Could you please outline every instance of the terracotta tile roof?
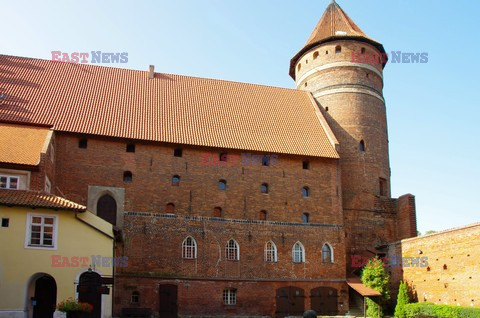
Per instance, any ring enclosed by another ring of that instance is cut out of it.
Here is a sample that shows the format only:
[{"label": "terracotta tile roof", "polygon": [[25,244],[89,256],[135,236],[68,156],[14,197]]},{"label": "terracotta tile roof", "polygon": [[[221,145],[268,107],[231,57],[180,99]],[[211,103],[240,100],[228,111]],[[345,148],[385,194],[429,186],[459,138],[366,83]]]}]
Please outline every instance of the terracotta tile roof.
[{"label": "terracotta tile roof", "polygon": [[0,123],[0,162],[35,166],[39,164],[40,160],[40,156],[42,152],[50,131],[48,128],[9,124],[5,123]]},{"label": "terracotta tile roof", "polygon": [[322,43],[340,39],[354,39],[367,42],[378,48],[381,52],[385,53],[383,45],[366,35],[335,1],[332,1],[326,9],[303,48],[292,58],[290,68],[290,75],[295,78],[294,68],[297,60],[309,49]]},{"label": "terracotta tile roof", "polygon": [[347,284],[361,295],[365,297],[366,296],[381,296],[381,293],[373,289],[368,287],[363,284],[360,278],[356,277],[348,277],[347,280]]},{"label": "terracotta tile roof", "polygon": [[2,190],[0,192],[0,205],[9,206],[20,206],[36,208],[56,209],[63,210],[68,210],[76,212],[86,212],[86,207],[61,197],[50,194],[23,190]]},{"label": "terracotta tile roof", "polygon": [[148,79],[148,72],[90,65],[58,62],[46,60],[0,55],[0,89],[8,95],[0,109],[0,120],[52,125],[54,130],[153,141],[244,150],[334,158],[339,158],[329,136],[329,128],[322,123],[323,118],[309,93],[297,90],[226,81],[158,73],[154,79]]}]

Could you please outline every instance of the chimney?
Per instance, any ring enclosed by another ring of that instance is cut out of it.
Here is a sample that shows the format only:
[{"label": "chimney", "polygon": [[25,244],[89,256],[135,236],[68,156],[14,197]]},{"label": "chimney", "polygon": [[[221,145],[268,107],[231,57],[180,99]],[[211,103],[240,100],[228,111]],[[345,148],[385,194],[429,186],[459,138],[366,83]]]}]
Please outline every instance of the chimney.
[{"label": "chimney", "polygon": [[154,79],[154,65],[150,65],[149,68],[149,74],[148,78],[150,79]]}]

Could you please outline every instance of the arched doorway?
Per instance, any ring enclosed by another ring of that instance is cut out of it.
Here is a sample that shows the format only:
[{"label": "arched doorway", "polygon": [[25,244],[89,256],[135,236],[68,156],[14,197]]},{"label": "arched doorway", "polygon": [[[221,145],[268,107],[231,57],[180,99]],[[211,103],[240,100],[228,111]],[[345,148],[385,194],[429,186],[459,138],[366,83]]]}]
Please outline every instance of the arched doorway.
[{"label": "arched doorway", "polygon": [[117,205],[116,201],[112,196],[108,194],[105,194],[101,197],[100,197],[97,203],[97,216],[98,216],[110,223],[114,225],[116,225],[117,213]]},{"label": "arched doorway", "polygon": [[48,275],[42,275],[34,281],[34,292],[33,296],[30,300],[33,308],[33,318],[51,318],[56,310],[57,296],[57,287],[54,278]]},{"label": "arched doorway", "polygon": [[302,316],[305,309],[305,299],[304,290],[300,288],[291,286],[277,289],[276,294],[276,317],[295,316]]},{"label": "arched doorway", "polygon": [[90,270],[80,275],[78,287],[78,300],[81,302],[86,302],[92,305],[93,309],[91,313],[83,315],[82,317],[97,318],[101,318],[102,291],[101,276],[97,273]]},{"label": "arched doorway", "polygon": [[337,306],[338,300],[338,294],[336,289],[331,287],[319,287],[311,290],[311,309],[315,310],[319,315],[336,315],[338,312]]}]

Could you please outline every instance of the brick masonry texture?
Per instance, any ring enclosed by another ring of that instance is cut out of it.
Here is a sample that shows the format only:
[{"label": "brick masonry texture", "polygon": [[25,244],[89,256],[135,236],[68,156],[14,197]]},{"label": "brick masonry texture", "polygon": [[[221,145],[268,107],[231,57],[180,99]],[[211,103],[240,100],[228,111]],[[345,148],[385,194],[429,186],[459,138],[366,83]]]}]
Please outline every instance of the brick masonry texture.
[{"label": "brick masonry texture", "polygon": [[[306,281],[294,282],[279,281],[263,282],[225,280],[221,281],[155,278],[145,277],[129,277],[118,275],[115,282],[119,288],[115,298],[117,308],[129,308],[133,307],[150,308],[158,312],[159,308],[159,285],[170,284],[178,286],[178,296],[182,301],[179,305],[179,317],[200,316],[219,316],[264,316],[275,317],[277,309],[275,301],[277,289],[294,285],[304,290],[305,294],[304,300],[305,308],[311,308],[311,290],[320,286],[335,288],[338,292],[338,310],[343,313],[345,305],[348,300],[348,294],[347,285],[342,282],[310,282]],[[223,305],[222,293],[225,288],[237,288],[237,306]],[[141,295],[145,295],[138,305],[132,305],[129,301],[132,291],[139,291]]]},{"label": "brick masonry texture", "polygon": [[479,307],[480,300],[477,281],[479,280],[480,266],[480,223],[424,236],[403,240],[399,242],[390,244],[388,248],[388,255],[391,259],[395,255],[402,255],[402,257],[428,257],[428,267],[417,267],[407,266],[390,268],[392,278],[391,283],[394,297],[396,297],[400,280],[404,280],[419,302],[431,302],[437,304],[442,304]]},{"label": "brick masonry texture", "polygon": [[[302,213],[309,213],[311,222],[315,223],[342,224],[341,197],[337,193],[337,179],[339,175],[337,161],[333,159],[309,158],[279,155],[277,165],[265,166],[235,164],[217,165],[219,156],[224,150],[220,149],[184,147],[182,157],[174,157],[175,146],[137,142],[135,153],[126,153],[127,141],[89,137],[87,150],[79,148],[78,143],[80,136],[57,134],[57,181],[62,192],[73,201],[86,204],[89,185],[126,188],[125,211],[153,212],[164,213],[167,203],[174,203],[176,214],[189,214],[205,216],[213,216],[214,207],[221,207],[225,218],[256,219],[261,210],[267,210],[269,220],[292,222],[301,222]],[[123,171],[132,171],[134,181],[126,184],[123,180]],[[202,164],[202,157],[205,153],[211,155],[215,164]],[[227,189],[223,191],[218,189],[219,180],[227,180]],[[302,188],[305,186],[310,188],[310,195],[307,199],[302,197]],[[172,178],[175,174],[181,177],[179,186],[172,186]],[[269,187],[268,194],[261,193],[260,188],[263,183],[267,183]],[[302,169],[302,160],[310,160],[310,170]],[[230,150],[227,155],[236,155],[240,157],[242,152]]]}]

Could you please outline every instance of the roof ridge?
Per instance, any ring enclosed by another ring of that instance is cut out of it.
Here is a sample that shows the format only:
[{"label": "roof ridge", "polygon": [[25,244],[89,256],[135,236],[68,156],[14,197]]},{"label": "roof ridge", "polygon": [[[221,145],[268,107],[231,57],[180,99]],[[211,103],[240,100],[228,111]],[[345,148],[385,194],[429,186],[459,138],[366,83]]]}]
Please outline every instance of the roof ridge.
[{"label": "roof ridge", "polygon": [[[174,73],[154,72],[154,74],[159,74],[183,77],[186,78],[194,78],[206,80],[225,82],[232,83],[249,85],[254,86],[258,86],[271,88],[278,89],[283,89],[296,92],[301,90],[294,88],[283,87],[270,85],[266,84],[252,83],[240,81],[222,79],[218,78],[197,76],[198,75],[190,75]],[[4,56],[7,57],[26,59],[44,61],[49,62],[66,63],[64,64],[78,65],[88,67],[97,67],[109,69],[118,69],[127,71],[138,72],[148,72],[148,70],[144,70],[136,69],[114,66],[98,65],[90,63],[76,63],[70,62],[54,61],[49,59],[32,57],[17,56],[13,55],[4,54],[0,54],[0,57]]]}]

